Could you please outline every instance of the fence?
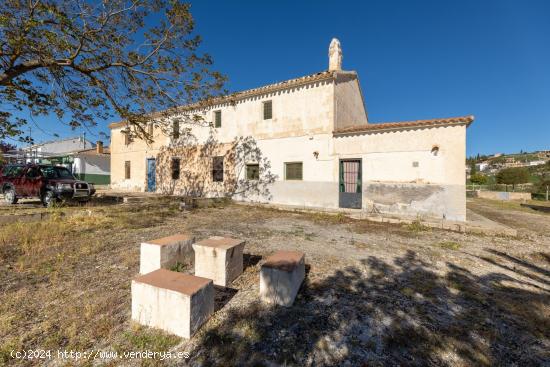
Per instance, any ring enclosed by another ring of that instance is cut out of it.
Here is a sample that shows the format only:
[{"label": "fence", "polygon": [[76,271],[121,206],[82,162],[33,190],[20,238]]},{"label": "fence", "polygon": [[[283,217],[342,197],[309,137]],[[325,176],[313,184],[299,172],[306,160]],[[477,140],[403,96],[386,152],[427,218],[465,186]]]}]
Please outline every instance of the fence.
[{"label": "fence", "polygon": [[534,192],[535,188],[533,184],[523,184],[511,185],[501,184],[483,185],[470,184],[466,185],[466,191],[488,191],[507,192],[530,193],[533,200],[550,200],[550,186],[546,186],[545,190],[541,191],[535,191]]},{"label": "fence", "polygon": [[529,183],[527,184],[518,184],[514,185],[504,184],[494,184],[486,185],[470,184],[466,185],[466,189],[474,191],[478,190],[485,191],[491,191],[514,192],[532,192],[533,188],[533,184]]}]

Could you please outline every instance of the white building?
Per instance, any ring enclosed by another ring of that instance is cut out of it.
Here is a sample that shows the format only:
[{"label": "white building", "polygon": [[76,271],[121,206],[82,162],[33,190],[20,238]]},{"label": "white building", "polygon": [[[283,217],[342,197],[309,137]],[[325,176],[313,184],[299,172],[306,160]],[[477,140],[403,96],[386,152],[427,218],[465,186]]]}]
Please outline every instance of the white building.
[{"label": "white building", "polygon": [[[369,123],[357,72],[341,70],[342,56],[339,42],[333,39],[329,51],[329,70],[307,76],[236,93],[213,101],[207,105],[184,106],[187,113],[198,114],[213,127],[193,125],[190,129],[200,147],[209,137],[228,145],[237,137],[252,136],[277,177],[269,187],[269,195],[233,196],[237,199],[272,203],[283,206],[331,209],[350,209],[407,216],[425,216],[455,220],[466,220],[465,178],[466,128],[474,121],[472,116],[385,123]],[[226,176],[218,183],[220,168],[229,172],[230,150],[217,149],[209,154],[208,161],[193,161],[180,147],[185,145],[178,137],[188,125],[175,123],[172,134],[153,126],[154,143],[148,144],[141,140],[129,141],[126,132],[127,122],[111,123],[111,183],[113,188],[143,191],[149,190],[164,191],[168,186],[173,194],[188,194],[189,177],[201,178],[193,182],[208,186],[207,195],[218,195],[224,191]],[[178,172],[169,178],[161,173],[175,164]],[[238,180],[255,179],[254,174],[238,173]],[[254,172],[255,162],[245,162],[249,171]],[[206,175],[192,175],[198,168],[207,171]],[[174,121],[184,116],[174,114]]]},{"label": "white building", "polygon": [[28,147],[21,148],[27,157],[27,162],[33,162],[37,163],[40,162],[41,158],[46,158],[71,152],[93,148],[95,148],[95,144],[89,141],[82,136],[80,136],[42,142],[43,143],[38,143]]},{"label": "white building", "polygon": [[480,163],[476,163],[476,168],[479,172],[483,172],[484,171],[489,167],[489,163],[487,162],[482,162]]}]

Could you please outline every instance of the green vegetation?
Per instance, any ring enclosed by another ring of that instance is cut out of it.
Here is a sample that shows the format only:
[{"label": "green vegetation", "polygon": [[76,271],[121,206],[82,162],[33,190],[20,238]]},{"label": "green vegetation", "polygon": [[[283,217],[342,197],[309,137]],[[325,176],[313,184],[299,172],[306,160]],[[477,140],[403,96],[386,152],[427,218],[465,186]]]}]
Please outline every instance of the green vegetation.
[{"label": "green vegetation", "polygon": [[480,185],[484,185],[487,184],[488,180],[487,176],[484,175],[480,173],[475,173],[470,175],[470,182],[474,184]]},{"label": "green vegetation", "polygon": [[[213,62],[210,56],[199,51],[201,39],[194,31],[194,20],[190,11],[190,5],[180,1],[165,0],[121,1],[39,1],[3,1],[0,10],[0,38],[2,42],[0,57],[0,137],[23,135],[22,128],[29,123],[26,116],[42,116],[53,115],[73,128],[95,126],[98,120],[111,119],[116,115],[129,123],[129,133],[151,140],[146,126],[154,117],[151,113],[220,95],[226,78],[211,68]],[[12,111],[25,111],[15,115]]]},{"label": "green vegetation", "polygon": [[406,225],[406,228],[410,231],[416,233],[427,231],[431,230],[430,229],[429,227],[423,224],[422,223],[420,220],[416,220]]},{"label": "green vegetation", "polygon": [[460,249],[461,245],[457,242],[451,241],[442,241],[444,242],[440,242],[437,246],[442,248],[445,249],[456,250]]},{"label": "green vegetation", "polygon": [[498,183],[505,184],[510,184],[514,187],[516,184],[520,184],[529,182],[530,176],[529,171],[525,168],[520,167],[518,168],[507,168],[499,171],[496,177]]}]

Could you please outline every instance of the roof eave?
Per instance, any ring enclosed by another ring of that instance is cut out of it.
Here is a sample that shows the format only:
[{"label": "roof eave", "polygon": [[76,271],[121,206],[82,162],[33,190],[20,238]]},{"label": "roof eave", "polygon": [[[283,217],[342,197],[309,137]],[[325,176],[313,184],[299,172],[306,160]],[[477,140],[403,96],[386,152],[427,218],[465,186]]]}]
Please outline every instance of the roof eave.
[{"label": "roof eave", "polygon": [[[373,134],[387,132],[391,132],[411,130],[435,128],[457,126],[464,126],[468,127],[472,124],[474,120],[473,115],[466,121],[460,121],[446,122],[427,124],[409,125],[399,126],[395,126],[384,128],[370,128],[351,130],[333,131],[334,136],[354,135]],[[371,126],[375,126],[377,124],[368,124]]]}]

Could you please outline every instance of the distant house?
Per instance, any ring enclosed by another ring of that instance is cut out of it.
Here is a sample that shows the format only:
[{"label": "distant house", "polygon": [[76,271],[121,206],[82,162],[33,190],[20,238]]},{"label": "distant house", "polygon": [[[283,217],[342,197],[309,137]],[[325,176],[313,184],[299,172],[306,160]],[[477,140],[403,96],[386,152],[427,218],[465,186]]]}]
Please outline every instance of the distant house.
[{"label": "distant house", "polygon": [[529,166],[533,166],[542,165],[546,163],[546,161],[544,160],[537,160],[535,161],[531,161],[529,162]]},{"label": "distant house", "polygon": [[81,136],[79,137],[75,137],[53,140],[40,143],[27,147],[21,148],[21,151],[25,153],[26,158],[26,162],[30,163],[32,162],[37,163],[41,162],[41,159],[50,157],[56,155],[94,148],[95,148],[95,144]]},{"label": "distant house", "polygon": [[480,172],[482,172],[486,170],[489,166],[489,163],[487,162],[480,162],[482,163],[478,163],[475,165],[477,170]]},{"label": "distant house", "polygon": [[66,155],[72,158],[72,173],[78,178],[84,181],[92,183],[96,185],[106,185],[110,184],[110,149],[103,146],[102,142],[98,141],[95,148],[77,151]]}]

